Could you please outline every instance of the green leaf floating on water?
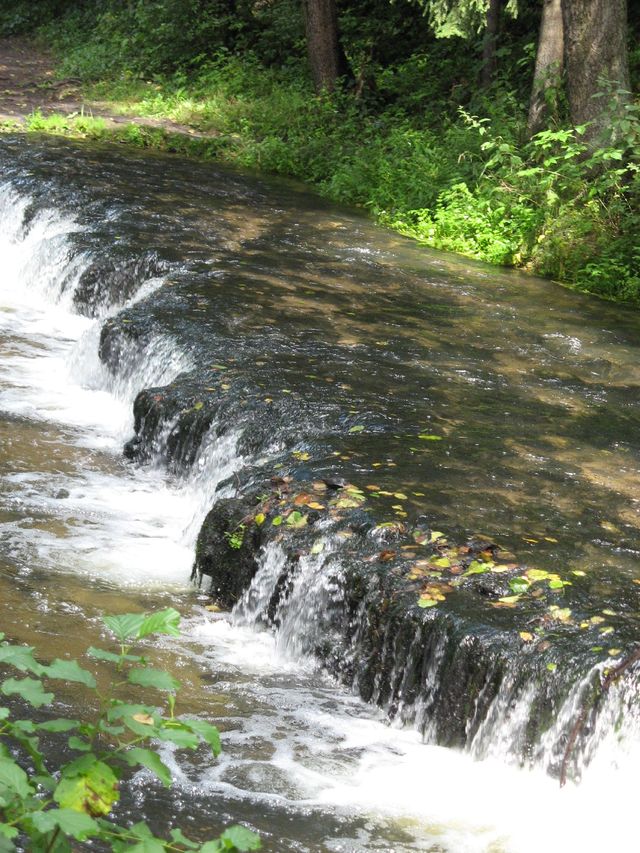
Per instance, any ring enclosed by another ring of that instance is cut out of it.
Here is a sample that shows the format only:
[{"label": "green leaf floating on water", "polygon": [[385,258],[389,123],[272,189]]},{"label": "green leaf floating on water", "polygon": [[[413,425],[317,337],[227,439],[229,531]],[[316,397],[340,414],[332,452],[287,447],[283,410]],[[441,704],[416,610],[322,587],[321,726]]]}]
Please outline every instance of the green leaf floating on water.
[{"label": "green leaf floating on water", "polygon": [[294,511],[290,513],[287,519],[287,525],[295,528],[299,528],[304,527],[307,523],[307,516],[303,515],[298,511]]},{"label": "green leaf floating on water", "polygon": [[486,573],[490,570],[490,566],[487,564],[477,560],[473,560],[469,565],[466,571],[462,576],[467,576]]},{"label": "green leaf floating on water", "polygon": [[440,441],[442,440],[442,436],[437,435],[433,434],[427,434],[423,433],[418,435],[418,438],[423,440],[436,441]]},{"label": "green leaf floating on water", "polygon": [[359,433],[363,431],[364,431],[365,427],[362,425],[357,425],[355,426],[354,426],[349,429],[349,433]]},{"label": "green leaf floating on water", "polygon": [[518,577],[514,577],[509,582],[509,586],[513,593],[519,595],[527,592],[530,585],[526,578]]}]

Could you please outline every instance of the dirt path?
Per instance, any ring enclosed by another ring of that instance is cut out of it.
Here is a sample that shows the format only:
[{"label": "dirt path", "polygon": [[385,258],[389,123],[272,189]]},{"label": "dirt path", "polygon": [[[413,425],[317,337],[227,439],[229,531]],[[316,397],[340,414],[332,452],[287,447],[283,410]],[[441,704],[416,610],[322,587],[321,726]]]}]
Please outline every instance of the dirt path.
[{"label": "dirt path", "polygon": [[113,114],[103,104],[87,101],[83,99],[79,80],[72,78],[61,80],[55,78],[55,63],[51,56],[24,39],[0,39],[0,122],[24,123],[27,117],[35,111],[39,111],[44,115],[59,113],[69,115],[81,113],[102,118],[108,126],[121,126],[129,124],[157,128],[198,138],[213,137],[216,133],[204,133],[166,119]]}]

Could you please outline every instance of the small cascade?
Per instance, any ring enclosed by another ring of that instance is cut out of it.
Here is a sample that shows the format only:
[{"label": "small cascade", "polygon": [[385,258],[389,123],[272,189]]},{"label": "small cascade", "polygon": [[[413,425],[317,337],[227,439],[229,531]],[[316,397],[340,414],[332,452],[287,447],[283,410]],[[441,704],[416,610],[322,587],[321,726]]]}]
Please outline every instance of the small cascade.
[{"label": "small cascade", "polygon": [[[0,402],[6,433],[15,445],[14,470],[0,472],[6,507],[0,545],[20,574],[66,572],[136,590],[186,591],[195,553],[195,574],[208,575],[217,607],[195,612],[175,653],[195,658],[199,678],[205,673],[201,713],[208,713],[210,680],[224,673],[211,701],[231,720],[228,752],[215,767],[193,768],[167,753],[184,788],[295,810],[371,809],[425,825],[435,809],[448,826],[442,846],[432,825],[416,850],[539,850],[546,833],[523,838],[525,813],[510,789],[553,803],[558,778],[570,780],[564,801],[576,815],[583,790],[590,804],[605,795],[602,780],[624,802],[640,755],[639,664],[626,662],[633,640],[634,599],[583,618],[579,607],[623,576],[631,589],[635,549],[624,539],[624,573],[603,571],[588,587],[583,563],[572,565],[570,580],[540,568],[527,580],[509,550],[450,528],[450,539],[428,527],[439,506],[419,503],[431,485],[443,495],[461,486],[441,482],[456,473],[455,440],[475,452],[481,441],[449,418],[460,399],[431,421],[438,389],[452,373],[447,352],[429,384],[413,374],[410,396],[393,408],[387,404],[403,380],[402,355],[387,342],[388,324],[371,321],[377,305],[348,326],[359,299],[345,285],[332,309],[338,331],[323,324],[325,308],[314,308],[313,329],[298,328],[305,271],[314,267],[315,256],[302,253],[299,269],[281,271],[285,286],[249,266],[265,246],[230,257],[203,201],[203,223],[184,227],[184,256],[137,233],[134,215],[121,200],[85,217],[68,202],[55,209],[21,182],[0,184],[0,245],[4,266],[0,292]],[[459,776],[481,788],[487,771],[520,820],[499,834],[501,805],[488,790],[459,822]],[[530,450],[516,446],[517,465],[494,476],[510,483],[494,502],[502,508]],[[480,454],[473,461],[470,502],[488,483],[472,480],[494,458]],[[394,372],[388,399],[367,378],[386,376],[390,363]],[[268,281],[274,288],[273,302],[263,299],[264,328],[250,307],[264,297]],[[528,591],[541,592],[527,600],[523,626],[510,608]],[[443,327],[456,312],[433,298]],[[243,757],[254,727],[258,731],[256,755]],[[119,217],[127,216],[129,240],[119,241]],[[46,436],[44,452],[31,437],[39,427]],[[403,451],[410,455],[401,479],[395,480]],[[557,543],[543,522],[537,538]],[[478,418],[494,406],[478,397]],[[375,340],[374,354],[363,355],[369,335]],[[411,342],[405,362],[419,362]],[[428,474],[411,479],[419,463]],[[386,363],[376,354],[389,344]],[[291,311],[278,327],[280,308]],[[505,530],[511,516],[498,516]]]},{"label": "small cascade", "polygon": [[[460,747],[479,760],[489,759],[542,769],[556,777],[579,779],[603,751],[614,765],[616,752],[628,761],[629,745],[637,742],[640,729],[637,703],[638,667],[632,668],[603,693],[600,684],[606,683],[604,666],[596,666],[566,691],[555,693],[549,682],[527,667],[526,659],[505,654],[506,650],[461,630],[445,617],[424,621],[384,611],[388,606],[375,588],[353,598],[359,575],[345,569],[342,540],[326,531],[316,542],[315,553],[293,553],[277,541],[270,542],[259,552],[257,569],[250,584],[233,610],[234,624],[273,630],[277,649],[288,659],[314,658],[369,701],[383,708],[389,719],[417,727],[426,742]],[[612,748],[612,732],[616,732],[617,750]]]},{"label": "small cascade", "polygon": [[339,558],[339,544],[335,537],[327,535],[319,540],[315,553],[299,556],[292,571],[287,571],[287,558],[281,547],[275,543],[268,544],[261,556],[260,566],[249,587],[233,611],[234,623],[241,625],[266,625],[275,629],[277,648],[282,655],[295,659],[313,655],[321,659],[329,657],[341,646],[340,625],[344,599],[344,574]]},{"label": "small cascade", "polygon": [[[46,208],[36,209],[34,202],[5,185],[0,193],[0,229],[3,257],[8,259],[3,281],[0,326],[7,331],[0,375],[0,398],[3,410],[20,419],[33,418],[58,423],[68,440],[92,452],[93,473],[80,468],[65,478],[57,474],[51,480],[54,487],[42,493],[42,482],[27,483],[18,474],[12,479],[34,512],[46,511],[65,518],[71,512],[86,518],[91,530],[73,527],[64,534],[73,538],[81,563],[77,571],[114,573],[126,582],[136,582],[126,567],[136,564],[140,577],[156,578],[157,584],[187,583],[199,526],[213,500],[217,486],[243,464],[237,452],[238,435],[232,432],[217,442],[214,428],[201,443],[191,472],[179,478],[168,478],[162,464],[173,422],[163,423],[155,436],[155,456],[144,469],[133,469],[121,460],[122,445],[133,433],[133,403],[143,388],[166,386],[191,367],[190,357],[167,336],[155,335],[144,341],[120,340],[117,356],[106,363],[99,354],[102,325],[122,309],[109,299],[95,301],[91,311],[77,314],[76,290],[83,274],[93,266],[91,254],[75,252],[72,238],[83,230],[74,218]],[[67,543],[42,534],[37,546],[45,561],[64,566]],[[163,278],[151,277],[129,285],[128,306],[148,299],[163,286]],[[31,561],[33,542],[25,545],[19,535],[14,548],[24,552],[25,565]]]}]

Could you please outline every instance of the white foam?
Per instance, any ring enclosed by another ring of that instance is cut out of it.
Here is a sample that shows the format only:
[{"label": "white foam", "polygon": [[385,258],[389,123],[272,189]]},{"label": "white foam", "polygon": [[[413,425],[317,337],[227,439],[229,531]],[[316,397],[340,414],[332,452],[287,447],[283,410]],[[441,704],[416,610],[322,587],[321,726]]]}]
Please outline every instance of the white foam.
[{"label": "white foam", "polygon": [[[175,482],[157,468],[135,470],[121,459],[122,443],[133,434],[133,402],[141,388],[168,383],[189,366],[189,361],[171,341],[158,336],[142,351],[124,352],[120,370],[114,376],[98,358],[99,335],[104,316],[96,321],[77,314],[73,307],[73,289],[91,257],[72,254],[69,236],[81,229],[72,218],[46,209],[25,225],[28,202],[6,187],[0,187],[0,256],[4,260],[0,282],[0,323],[2,358],[0,365],[0,410],[15,417],[58,427],[60,441],[89,451],[70,471],[35,472],[30,478],[5,478],[22,504],[23,510],[61,520],[65,530],[42,523],[31,528],[14,527],[10,532],[13,550],[27,566],[34,551],[49,566],[138,586],[187,585],[198,525],[220,480],[229,475],[238,463],[235,447],[237,436],[218,442],[207,440],[191,481]],[[156,277],[144,283],[130,303],[145,298],[164,283]],[[62,489],[70,494],[62,500],[53,497]]]}]

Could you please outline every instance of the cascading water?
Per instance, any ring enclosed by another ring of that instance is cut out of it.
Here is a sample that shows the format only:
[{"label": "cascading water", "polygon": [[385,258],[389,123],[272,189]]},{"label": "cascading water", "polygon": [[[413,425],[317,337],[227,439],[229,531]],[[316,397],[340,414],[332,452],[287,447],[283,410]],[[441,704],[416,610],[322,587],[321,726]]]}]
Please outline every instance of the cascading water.
[{"label": "cascading water", "polygon": [[[238,463],[232,440],[214,448],[206,441],[190,484],[169,483],[160,468],[150,466],[133,474],[119,458],[123,442],[131,435],[133,424],[133,401],[142,388],[167,384],[189,367],[189,360],[170,341],[158,336],[143,347],[121,352],[118,373],[111,373],[97,356],[101,322],[117,309],[105,304],[95,311],[97,319],[83,317],[73,310],[74,285],[91,262],[90,255],[73,256],[68,236],[81,229],[73,219],[46,208],[26,220],[30,202],[4,186],[0,225],[3,237],[0,249],[6,264],[0,320],[4,333],[0,400],[4,411],[18,418],[45,420],[60,426],[64,440],[87,449],[82,470],[75,469],[71,477],[56,477],[54,486],[45,473],[6,478],[22,488],[18,501],[41,505],[58,516],[79,515],[88,523],[89,530],[67,528],[63,547],[52,543],[48,560],[64,567],[64,552],[69,546],[85,556],[85,570],[114,572],[119,581],[138,583],[129,566],[135,565],[141,576],[183,586],[188,579],[198,519],[203,517],[217,485]],[[163,284],[160,279],[141,281],[131,303],[146,298]]]},{"label": "cascading water", "polygon": [[[127,283],[127,302],[117,305],[110,292],[78,313],[78,295],[97,258],[91,247],[101,221],[113,222],[110,240],[132,228],[126,203],[91,221],[49,205],[14,181],[0,186],[0,253],[4,261],[0,301],[0,405],[5,456],[1,457],[0,564],[11,578],[34,579],[39,614],[68,612],[82,585],[115,589],[138,609],[150,606],[155,589],[184,597],[185,635],[159,647],[182,671],[193,712],[207,714],[223,728],[224,755],[212,766],[165,751],[180,786],[174,802],[153,801],[146,776],[133,780],[132,807],[150,816],[187,814],[191,822],[206,827],[213,807],[259,828],[271,850],[509,851],[635,849],[632,809],[640,736],[636,678],[632,669],[602,697],[598,714],[585,719],[579,761],[582,783],[557,790],[557,781],[542,771],[556,769],[594,678],[612,664],[598,661],[569,691],[552,724],[545,729],[528,756],[534,770],[508,765],[521,763],[536,687],[522,684],[517,657],[501,675],[496,695],[481,691],[474,701],[483,714],[469,712],[467,752],[439,747],[433,716],[452,640],[443,633],[430,636],[429,655],[417,696],[411,678],[426,641],[422,630],[414,630],[405,646],[408,660],[395,659],[386,680],[397,688],[391,695],[379,671],[371,686],[371,699],[384,707],[378,713],[317,670],[313,656],[328,660],[359,689],[361,647],[366,643],[367,601],[345,612],[349,573],[346,531],[321,523],[314,548],[294,557],[277,541],[261,550],[258,570],[231,615],[212,614],[188,602],[187,584],[199,527],[214,501],[234,498],[238,473],[255,469],[295,447],[300,433],[317,434],[344,415],[339,395],[351,393],[345,380],[319,408],[299,395],[295,409],[282,409],[280,432],[244,415],[254,390],[268,408],[279,390],[285,402],[298,393],[295,370],[267,384],[281,357],[302,348],[306,382],[317,382],[323,361],[310,343],[285,331],[281,341],[267,322],[264,341],[252,345],[248,310],[226,315],[223,297],[213,318],[205,312],[200,275],[213,287],[224,264],[235,271],[251,253],[227,258],[228,237],[192,260],[206,227],[194,224],[189,206],[182,212],[191,230],[183,235],[185,264],[159,276],[140,265],[138,281]],[[125,462],[120,451],[133,434],[135,402],[138,434],[150,438],[140,465]],[[220,345],[218,357],[185,342],[186,322]],[[243,345],[256,380],[229,379]],[[163,421],[151,423],[145,399],[172,402]],[[146,311],[159,304],[163,323],[146,323],[144,335],[137,334]],[[203,421],[208,393],[220,395],[220,414]],[[381,643],[379,655],[393,657],[393,625]],[[193,377],[206,361],[213,378],[195,387]],[[362,344],[342,331],[349,360]],[[297,293],[277,296],[297,316]],[[219,231],[232,230],[239,215],[232,208]],[[187,272],[196,296],[177,291]],[[621,557],[630,567],[636,557],[631,544]],[[268,230],[257,211],[253,231]],[[108,339],[103,360],[104,329],[118,330]],[[497,670],[486,674],[487,686],[497,679]],[[188,420],[191,448],[183,437]],[[294,450],[304,463],[306,449]],[[383,459],[386,443],[375,450]]]}]

